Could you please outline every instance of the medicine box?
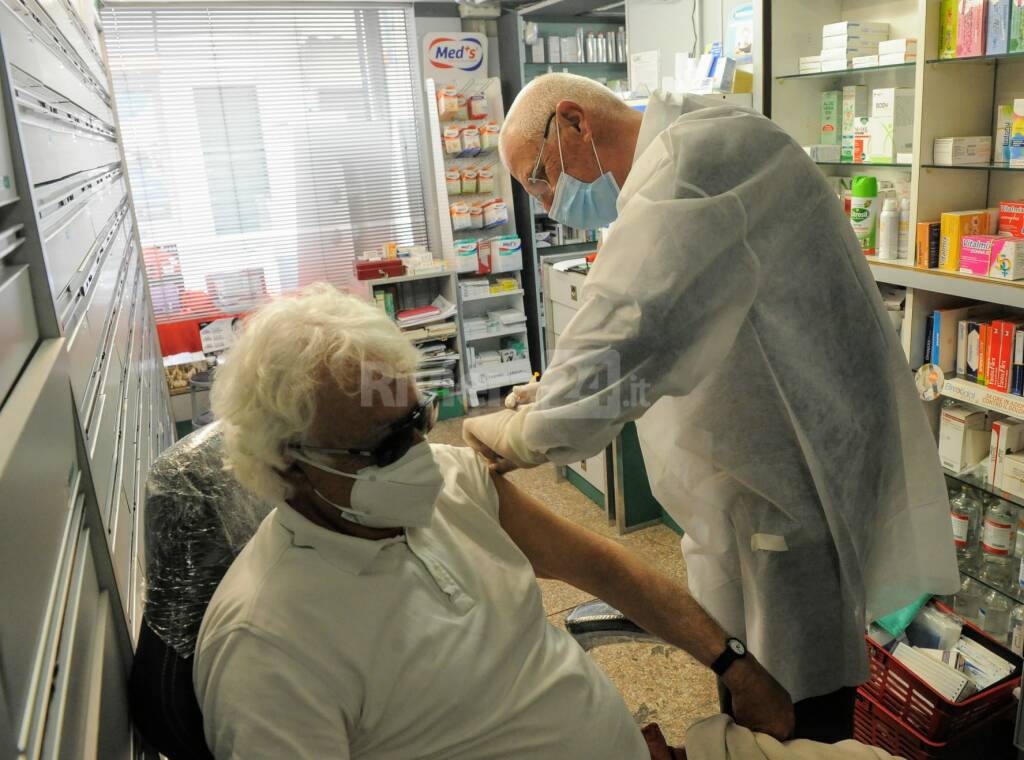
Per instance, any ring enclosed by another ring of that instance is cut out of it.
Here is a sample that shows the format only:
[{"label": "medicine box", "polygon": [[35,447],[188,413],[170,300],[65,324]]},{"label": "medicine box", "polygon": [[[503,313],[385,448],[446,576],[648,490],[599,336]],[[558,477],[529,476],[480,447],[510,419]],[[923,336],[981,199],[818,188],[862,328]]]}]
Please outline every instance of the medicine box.
[{"label": "medicine box", "polygon": [[1000,479],[999,488],[1014,496],[1024,497],[1024,454],[1017,453],[1003,455],[1002,462],[1002,472]]},{"label": "medicine box", "polygon": [[[871,117],[891,118],[891,128],[888,122],[880,122],[875,130],[886,129],[891,137],[893,158],[888,159],[888,163],[894,161],[896,153],[911,152],[913,148],[914,90],[910,88],[875,88],[872,93],[872,104]],[[889,149],[884,145],[878,156],[888,155]]]},{"label": "medicine box", "polygon": [[985,55],[986,14],[989,0],[960,0],[957,39],[957,57],[968,57]]},{"label": "medicine box", "polygon": [[531,54],[531,62],[536,63],[545,63],[544,44],[543,39],[539,39],[530,46]]},{"label": "medicine box", "polygon": [[940,235],[939,268],[946,271],[959,272],[959,257],[963,235],[992,235],[997,231],[998,221],[998,208],[942,213],[940,219]]},{"label": "medicine box", "polygon": [[841,21],[824,25],[822,29],[823,37],[853,34],[876,34],[888,37],[889,31],[889,24],[885,22],[872,22]]},{"label": "medicine box", "polygon": [[821,58],[822,62],[837,60],[849,60],[857,56],[868,55],[877,55],[877,46],[867,45],[855,47],[845,48],[822,49],[821,54]]},{"label": "medicine box", "polygon": [[989,235],[966,235],[962,237],[959,265],[960,273],[988,276],[992,262],[994,241],[1000,240],[999,236]]},{"label": "medicine box", "polygon": [[820,63],[822,72],[841,71],[849,68],[849,62],[844,59],[838,59],[834,60],[824,60]]},{"label": "medicine box", "polygon": [[891,164],[895,162],[896,148],[894,137],[896,133],[893,116],[871,116],[868,120],[867,162],[875,164]]},{"label": "medicine box", "polygon": [[822,49],[825,50],[837,48],[854,48],[866,46],[880,47],[883,42],[887,40],[887,34],[871,33],[852,33],[824,36],[822,39]]},{"label": "medicine box", "polygon": [[1024,446],[1024,421],[1006,418],[993,422],[990,440],[987,474],[987,482],[1000,489],[1006,455],[1020,451]]},{"label": "medicine box", "polygon": [[1013,104],[1002,104],[996,106],[994,124],[993,155],[991,159],[995,162],[1008,162],[1010,158],[1010,138],[1012,131],[1014,112]]},{"label": "medicine box", "polygon": [[547,37],[548,55],[548,63],[561,63],[561,40],[559,37],[551,36]]},{"label": "medicine box", "polygon": [[999,205],[998,230],[999,234],[1015,237],[1024,237],[1024,201],[1002,201]]},{"label": "medicine box", "polygon": [[870,147],[870,121],[871,117],[865,116],[854,118],[852,157],[852,164],[868,163]]},{"label": "medicine box", "polygon": [[943,409],[941,414],[939,444],[939,454],[942,465],[956,473],[961,473],[975,466],[987,456],[990,442],[986,413],[959,405],[951,405]]},{"label": "medicine box", "polygon": [[842,92],[838,90],[824,91],[821,97],[820,124],[820,136],[819,143],[823,145],[840,145],[841,113]]},{"label": "medicine box", "polygon": [[869,116],[868,91],[866,85],[850,85],[844,87],[842,91],[841,148],[841,162],[853,162],[854,127],[855,119]]},{"label": "medicine box", "polygon": [[933,145],[933,163],[947,165],[960,165],[976,163],[987,163],[990,159],[992,138],[985,136],[967,136],[965,137],[954,137],[936,138]]},{"label": "medicine box", "polygon": [[560,47],[561,61],[564,63],[575,63],[580,62],[578,39],[574,36],[570,36],[560,38]]},{"label": "medicine box", "polygon": [[916,62],[916,54],[904,53],[891,53],[878,56],[878,65],[883,66],[897,65]]},{"label": "medicine box", "polygon": [[985,55],[1004,54],[1008,52],[1011,0],[987,0],[988,6],[986,26],[987,29]]},{"label": "medicine box", "polygon": [[805,146],[804,150],[813,161],[821,163],[839,163],[841,160],[841,150],[839,145],[824,145],[820,144],[818,145]]},{"label": "medicine box", "polygon": [[857,56],[852,59],[852,68],[854,69],[875,67],[879,65],[879,55],[867,55],[865,56]]},{"label": "medicine box", "polygon": [[1019,52],[1024,52],[1024,4],[1014,0],[1011,4],[1011,10],[1008,47],[1010,53]]},{"label": "medicine box", "polygon": [[916,55],[917,51],[917,40],[913,38],[899,38],[879,42],[878,47],[878,55],[901,53]]},{"label": "medicine box", "polygon": [[939,59],[949,59],[957,57],[957,49],[959,6],[960,0],[941,0],[940,7]]},{"label": "medicine box", "polygon": [[989,274],[990,277],[1005,280],[1017,280],[1024,279],[1024,238],[1013,238],[1000,235],[994,243]]}]

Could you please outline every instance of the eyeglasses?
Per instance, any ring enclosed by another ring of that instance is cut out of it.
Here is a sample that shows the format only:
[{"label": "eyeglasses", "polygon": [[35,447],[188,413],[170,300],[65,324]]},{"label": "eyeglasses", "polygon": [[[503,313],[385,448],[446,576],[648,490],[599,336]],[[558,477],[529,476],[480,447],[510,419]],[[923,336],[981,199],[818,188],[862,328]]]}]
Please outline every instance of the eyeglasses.
[{"label": "eyeglasses", "polygon": [[544,131],[541,147],[533,169],[528,178],[528,182],[531,186],[530,191],[532,195],[533,186],[539,186],[542,182],[547,188],[547,192],[551,190],[550,182],[546,179],[537,176],[542,167],[542,162],[553,119],[555,118],[556,113],[552,112],[547,121]]},{"label": "eyeglasses", "polygon": [[438,397],[431,393],[423,393],[421,401],[401,419],[388,425],[385,429],[385,435],[381,442],[371,448],[332,448],[309,446],[299,443],[288,444],[286,448],[306,455],[313,454],[322,456],[355,455],[371,458],[376,466],[385,467],[401,459],[417,441],[417,434],[426,435],[435,425],[438,415]]}]

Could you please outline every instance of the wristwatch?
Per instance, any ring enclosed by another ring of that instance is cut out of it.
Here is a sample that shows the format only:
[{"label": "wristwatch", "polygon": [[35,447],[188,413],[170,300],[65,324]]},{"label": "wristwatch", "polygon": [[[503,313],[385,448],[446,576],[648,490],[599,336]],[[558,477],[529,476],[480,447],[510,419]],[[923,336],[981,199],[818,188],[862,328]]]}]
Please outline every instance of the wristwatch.
[{"label": "wristwatch", "polygon": [[747,654],[747,650],[743,642],[736,638],[730,637],[725,642],[726,646],[725,650],[710,666],[713,671],[721,678],[733,663],[735,661],[742,658]]}]

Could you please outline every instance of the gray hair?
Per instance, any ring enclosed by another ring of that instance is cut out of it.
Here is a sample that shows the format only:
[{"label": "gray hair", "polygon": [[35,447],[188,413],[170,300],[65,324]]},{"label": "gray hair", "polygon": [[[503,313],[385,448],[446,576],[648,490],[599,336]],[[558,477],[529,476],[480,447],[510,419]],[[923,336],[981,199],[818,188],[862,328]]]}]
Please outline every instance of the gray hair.
[{"label": "gray hair", "polygon": [[320,283],[309,286],[299,296],[278,298],[261,308],[245,321],[244,329],[217,372],[211,396],[212,409],[223,425],[225,457],[239,482],[260,498],[274,502],[288,497],[288,487],[277,471],[285,468],[284,445],[307,434],[314,420],[317,393],[324,383],[334,382],[344,392],[354,396],[361,391],[365,372],[371,368],[390,378],[401,379],[413,375],[421,358],[417,350],[382,310],[358,298],[340,292],[330,285]]},{"label": "gray hair", "polygon": [[586,110],[597,115],[611,115],[629,110],[628,106],[607,87],[589,78],[567,73],[550,73],[538,77],[527,84],[515,99],[508,112],[501,130],[499,146],[501,157],[505,160],[509,145],[518,140],[539,141],[542,137],[548,119],[560,101],[570,100],[578,104]]}]

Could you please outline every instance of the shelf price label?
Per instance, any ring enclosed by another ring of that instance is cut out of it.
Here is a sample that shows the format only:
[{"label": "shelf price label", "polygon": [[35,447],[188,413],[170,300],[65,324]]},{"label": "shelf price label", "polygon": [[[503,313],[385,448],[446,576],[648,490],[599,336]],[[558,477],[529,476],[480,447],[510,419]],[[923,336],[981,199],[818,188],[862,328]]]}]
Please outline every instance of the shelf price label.
[{"label": "shelf price label", "polygon": [[1019,419],[1024,419],[1024,398],[997,392],[972,382],[955,379],[950,379],[943,384],[942,395],[991,410],[1000,412]]}]

